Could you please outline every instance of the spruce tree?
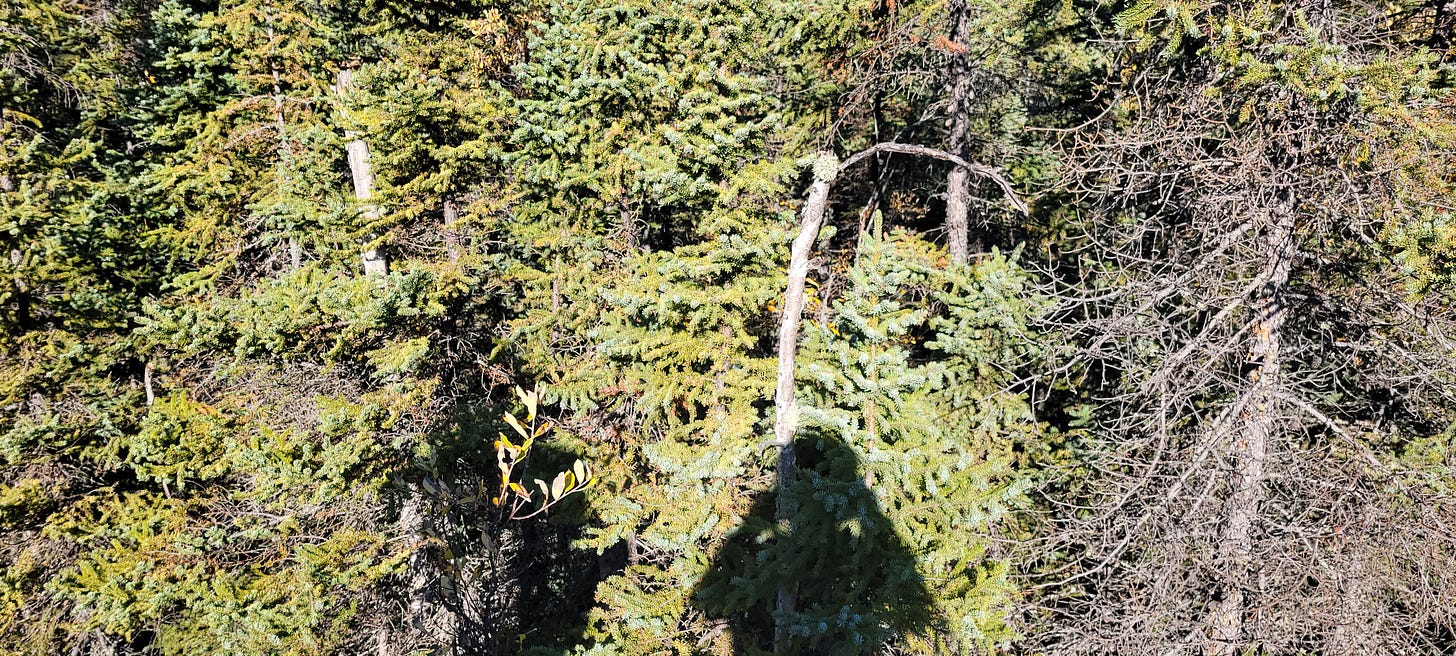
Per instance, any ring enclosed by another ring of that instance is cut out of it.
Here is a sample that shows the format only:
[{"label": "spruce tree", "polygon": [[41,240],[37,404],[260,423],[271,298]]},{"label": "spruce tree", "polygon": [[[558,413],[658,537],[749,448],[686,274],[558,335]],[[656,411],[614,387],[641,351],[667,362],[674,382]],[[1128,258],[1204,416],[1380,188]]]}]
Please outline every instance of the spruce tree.
[{"label": "spruce tree", "polygon": [[[856,21],[869,15],[859,6],[812,13],[788,4],[749,8],[572,5],[553,9],[521,77],[526,84],[516,145],[525,183],[535,196],[512,230],[536,248],[519,252],[525,313],[514,323],[519,354],[547,381],[546,395],[573,409],[600,435],[587,451],[601,466],[602,487],[591,504],[588,548],[624,550],[622,571],[599,584],[588,639],[601,652],[649,653],[665,642],[687,649],[726,649],[733,639],[756,644],[766,627],[787,626],[806,647],[817,642],[856,652],[917,635],[922,652],[944,645],[990,645],[1006,638],[997,621],[1009,591],[984,545],[930,537],[901,553],[884,582],[911,582],[931,572],[947,581],[944,597],[903,611],[922,623],[895,620],[881,607],[845,611],[822,603],[785,618],[761,617],[763,593],[787,577],[813,587],[814,571],[801,560],[757,573],[759,584],[733,593],[717,584],[681,585],[713,578],[719,550],[747,537],[763,518],[761,501],[775,494],[802,496],[803,489],[775,491],[762,402],[771,389],[771,353],[763,349],[775,326],[791,198],[804,171],[798,160],[817,130],[838,86],[818,73],[843,45],[858,53],[868,50]],[[952,515],[900,517],[866,493],[846,490],[866,512],[876,513],[867,545],[898,539],[894,526],[990,527],[1018,492],[997,431],[1029,431],[1026,410],[1010,397],[998,411],[962,387],[951,406],[963,423],[901,441],[915,465],[893,470],[893,487],[906,515],[924,512],[928,485],[966,495]],[[916,381],[918,412],[933,403],[930,383],[980,366],[970,333],[946,332],[946,349],[959,349],[958,364],[904,374]],[[864,471],[845,477],[865,445],[846,440],[852,450],[826,447],[821,481],[854,487]],[[931,267],[936,258],[922,241],[915,259],[876,258],[877,275],[906,276],[895,267]],[[801,536],[836,536],[834,507],[819,515],[806,500]],[[927,286],[949,298],[976,293],[968,280],[960,290],[939,278]],[[865,392],[894,409],[900,389]],[[893,468],[890,453],[876,453],[867,468]],[[783,84],[803,84],[803,95],[769,94]],[[824,583],[841,598],[852,579]],[[886,554],[870,546],[860,562]],[[810,39],[792,48],[780,38]],[[791,552],[789,535],[777,553]],[[746,630],[736,618],[754,616]],[[959,446],[930,446],[941,439]]]}]

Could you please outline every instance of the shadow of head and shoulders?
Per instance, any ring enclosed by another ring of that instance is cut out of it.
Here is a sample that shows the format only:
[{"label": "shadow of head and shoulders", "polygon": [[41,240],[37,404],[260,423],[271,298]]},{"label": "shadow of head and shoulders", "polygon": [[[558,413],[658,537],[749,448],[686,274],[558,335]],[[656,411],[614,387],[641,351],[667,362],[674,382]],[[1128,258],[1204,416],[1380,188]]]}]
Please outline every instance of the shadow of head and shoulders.
[{"label": "shadow of head and shoulders", "polygon": [[[888,642],[909,636],[931,634],[936,615],[933,598],[916,568],[916,559],[887,517],[852,448],[838,439],[811,437],[798,440],[795,446],[799,468],[795,482],[786,490],[768,490],[758,495],[745,521],[727,537],[692,597],[697,608],[726,626],[733,654],[772,654],[775,626],[783,626],[782,653],[855,656],[870,653]],[[775,618],[775,599],[781,589],[795,596],[794,611]],[[792,513],[785,521],[775,521],[775,507],[780,494],[787,496]]]}]

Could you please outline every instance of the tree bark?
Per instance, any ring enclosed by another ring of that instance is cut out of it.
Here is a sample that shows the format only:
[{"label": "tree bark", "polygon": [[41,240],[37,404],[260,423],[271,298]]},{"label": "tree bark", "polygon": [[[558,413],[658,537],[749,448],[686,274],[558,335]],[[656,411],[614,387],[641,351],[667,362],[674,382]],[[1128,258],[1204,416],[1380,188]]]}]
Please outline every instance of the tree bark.
[{"label": "tree bark", "polygon": [[1245,646],[1246,592],[1251,584],[1253,564],[1253,530],[1264,496],[1264,474],[1270,445],[1276,436],[1282,356],[1282,333],[1286,313],[1285,294],[1289,281],[1293,255],[1294,212],[1289,190],[1281,190],[1275,206],[1269,210],[1270,224],[1264,235],[1262,282],[1252,303],[1253,323],[1248,345],[1246,402],[1235,429],[1231,455],[1233,463],[1218,542],[1216,563],[1224,573],[1220,593],[1205,621],[1208,633],[1201,652],[1206,656],[1229,656]]},{"label": "tree bark", "polygon": [[302,267],[303,253],[302,242],[296,236],[290,236],[287,243],[289,252],[289,258],[291,270],[295,271]]},{"label": "tree bark", "polygon": [[443,203],[444,240],[448,259],[452,262],[458,262],[462,253],[459,230],[456,225],[459,220],[459,208],[453,197],[447,197]]},{"label": "tree bark", "polygon": [[[363,139],[358,138],[358,131],[345,129],[344,133],[347,140],[346,149],[356,198],[362,205],[361,213],[367,225],[375,223],[381,215],[380,208],[372,200],[375,180],[370,161],[370,153],[368,145]],[[376,276],[388,274],[388,260],[377,248],[368,248],[361,255],[365,275]],[[348,68],[340,68],[337,78],[336,89],[341,97],[347,94],[353,87],[353,70]]]},{"label": "tree bark", "polygon": [[[796,477],[796,463],[793,440],[796,431],[799,410],[796,403],[795,363],[797,342],[805,300],[804,295],[810,255],[825,214],[832,176],[837,173],[837,167],[822,167],[832,172],[827,179],[816,165],[816,176],[802,210],[800,228],[792,247],[778,341],[777,383],[775,393],[775,445],[778,449],[776,516],[782,530],[792,531],[794,519],[797,509],[789,492]],[[796,586],[793,581],[783,580],[779,587],[775,604],[776,622],[774,637],[774,650],[777,655],[787,653],[787,637],[784,626],[785,615],[793,612],[796,604]],[[833,155],[821,154],[821,161],[833,162]]]},{"label": "tree bark", "polygon": [[[438,615],[438,610],[431,607],[429,584],[430,576],[429,565],[422,550],[417,550],[410,558],[408,564],[408,607],[405,619],[408,627],[417,631],[425,630],[429,621]],[[422,544],[425,537],[426,504],[422,494],[416,489],[412,489],[402,506],[398,523],[400,530],[418,544]]]},{"label": "tree bark", "polygon": [[[777,474],[778,496],[776,500],[775,515],[781,530],[792,532],[797,508],[789,491],[796,478],[797,466],[793,447],[799,413],[796,401],[795,363],[797,342],[805,302],[804,293],[810,257],[814,243],[825,216],[830,189],[835,178],[850,167],[878,153],[887,152],[911,154],[949,161],[973,173],[991,180],[1001,187],[1015,208],[1024,213],[1027,207],[1016,195],[1010,184],[993,168],[969,162],[956,155],[928,147],[885,141],[859,152],[841,162],[831,153],[821,153],[814,167],[815,177],[801,212],[800,229],[792,246],[777,347],[778,360],[775,396],[775,438],[773,443],[778,449]],[[775,654],[787,653],[787,637],[783,624],[786,615],[793,612],[796,604],[796,587],[792,581],[784,580],[777,591],[775,610],[777,616],[774,637]]]},{"label": "tree bark", "polygon": [[1324,656],[1361,656],[1365,654],[1379,653],[1378,647],[1371,638],[1377,628],[1362,619],[1371,617],[1368,608],[1380,605],[1378,581],[1371,574],[1369,565],[1358,554],[1342,572],[1341,591],[1342,612],[1334,624],[1324,645]]},{"label": "tree bark", "polygon": [[[970,40],[968,11],[965,0],[948,0],[951,23],[948,48],[950,59],[947,87],[950,119],[947,152],[962,158],[966,156],[969,128],[969,101],[971,97],[971,67],[964,47]],[[969,184],[970,170],[957,164],[947,177],[945,230],[950,259],[957,264],[965,263],[969,256],[969,219],[970,197]]]},{"label": "tree bark", "polygon": [[[408,605],[404,612],[402,631],[398,633],[385,626],[377,635],[376,651],[378,656],[390,656],[404,652],[403,637],[411,635],[424,635],[430,643],[447,643],[446,636],[432,634],[453,626],[452,617],[433,599],[430,588],[432,577],[431,566],[423,551],[416,551],[408,560],[405,575],[407,583],[406,597]],[[362,216],[371,224],[381,215],[378,205],[372,202],[374,183],[367,142],[357,137],[359,132],[345,129],[344,134],[347,140],[346,149],[356,199],[362,204]],[[397,525],[400,532],[416,545],[425,544],[428,505],[420,489],[411,486],[402,505]],[[380,276],[388,274],[388,261],[376,248],[363,250],[361,257],[365,276]],[[353,70],[342,66],[336,78],[336,90],[342,100],[353,88]]]},{"label": "tree bark", "polygon": [[154,405],[155,399],[153,384],[154,365],[149,361],[144,364],[143,371],[143,383],[147,407]]}]

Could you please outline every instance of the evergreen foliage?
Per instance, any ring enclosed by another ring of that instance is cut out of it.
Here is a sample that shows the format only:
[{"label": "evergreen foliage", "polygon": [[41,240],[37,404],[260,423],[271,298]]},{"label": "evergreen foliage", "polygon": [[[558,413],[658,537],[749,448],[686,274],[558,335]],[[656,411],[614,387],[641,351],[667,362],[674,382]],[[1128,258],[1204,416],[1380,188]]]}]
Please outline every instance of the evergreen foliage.
[{"label": "evergreen foliage", "polygon": [[511,654],[1443,654],[1456,648],[1451,429],[1456,422],[1450,302],[1456,255],[1451,215],[1453,8],[1444,2],[826,0],[558,1],[9,0],[0,7],[0,655]]}]

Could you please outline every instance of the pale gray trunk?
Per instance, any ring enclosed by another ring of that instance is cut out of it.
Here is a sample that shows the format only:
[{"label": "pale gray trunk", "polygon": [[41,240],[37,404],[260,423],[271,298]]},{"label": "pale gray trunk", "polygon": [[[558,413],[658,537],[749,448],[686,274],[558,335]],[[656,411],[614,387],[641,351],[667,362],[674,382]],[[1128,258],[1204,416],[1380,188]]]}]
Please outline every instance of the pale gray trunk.
[{"label": "pale gray trunk", "polygon": [[462,248],[459,231],[457,225],[459,218],[459,209],[453,198],[446,198],[443,204],[443,231],[447,257],[452,262],[458,262],[462,254]]},{"label": "pale gray trunk", "polygon": [[1253,323],[1249,339],[1246,402],[1234,430],[1231,456],[1233,465],[1229,480],[1229,492],[1222,511],[1222,525],[1218,539],[1216,564],[1223,573],[1220,594],[1205,619],[1206,637],[1202,650],[1204,656],[1227,656],[1244,647],[1246,632],[1247,590],[1252,583],[1254,526],[1264,497],[1265,469],[1270,446],[1276,435],[1280,378],[1282,363],[1282,330],[1286,314],[1285,296],[1294,253],[1293,238],[1295,213],[1287,190],[1282,190],[1270,214],[1263,241],[1263,282],[1252,301]]},{"label": "pale gray trunk", "polygon": [[1378,634],[1379,627],[1371,625],[1371,618],[1378,616],[1370,613],[1369,609],[1382,603],[1379,598],[1379,581],[1371,574],[1369,564],[1357,556],[1342,573],[1341,590],[1341,611],[1324,645],[1323,656],[1361,656],[1378,652],[1370,637]]},{"label": "pale gray trunk", "polygon": [[[273,102],[275,127],[279,141],[281,154],[286,157],[289,153],[286,137],[284,111],[284,100],[282,86],[281,72],[270,53],[269,60],[270,73],[272,82],[272,93],[271,98]],[[271,48],[276,39],[273,17],[270,4],[264,6],[265,32]]]},{"label": "pale gray trunk", "polygon": [[[423,551],[417,551],[407,562],[405,598],[408,604],[403,619],[403,631],[398,633],[385,626],[376,637],[377,656],[390,656],[411,651],[409,636],[430,645],[444,645],[453,643],[454,619],[433,597],[430,589],[431,567]],[[373,200],[375,179],[372,170],[368,145],[359,135],[358,131],[345,129],[346,150],[356,200],[361,204],[361,213],[366,222],[372,224],[380,217],[380,208]],[[410,488],[401,509],[397,530],[413,544],[420,545],[426,541],[427,501],[419,488]],[[365,276],[381,276],[388,274],[388,260],[375,247],[360,253]],[[336,79],[336,88],[342,107],[348,93],[353,90],[353,69],[341,66]]]},{"label": "pale gray trunk", "polygon": [[[951,49],[947,89],[950,119],[947,152],[965,159],[969,130],[969,103],[972,91],[971,67],[967,54],[963,50],[970,40],[968,11],[965,0],[949,0],[948,5],[951,21],[950,37]],[[947,178],[945,231],[950,258],[954,263],[965,263],[969,256],[970,170],[956,164]]]},{"label": "pale gray trunk", "polygon": [[[793,446],[799,414],[796,398],[795,362],[797,341],[805,302],[804,292],[812,249],[826,212],[829,192],[834,179],[842,172],[858,162],[882,152],[894,152],[924,156],[949,161],[961,168],[991,180],[1003,189],[1009,202],[1019,211],[1026,212],[1026,206],[1017,196],[1009,182],[994,169],[967,161],[951,153],[915,145],[888,142],[878,144],[855,154],[840,162],[830,153],[821,153],[814,167],[815,178],[801,212],[800,229],[792,246],[778,340],[778,360],[775,399],[774,445],[778,448],[777,481],[779,492],[776,502],[775,516],[780,529],[792,533],[796,507],[789,493],[796,478],[797,468]],[[796,607],[796,587],[794,581],[781,581],[774,608],[781,619]],[[788,646],[783,624],[780,620],[775,626],[774,649],[777,654],[786,653]]]},{"label": "pale gray trunk", "polygon": [[[375,180],[370,161],[370,153],[368,145],[363,139],[358,138],[359,131],[345,129],[344,134],[347,140],[346,149],[356,198],[361,206],[361,214],[367,224],[375,224],[381,215],[381,210],[376,203],[372,202]],[[377,248],[370,248],[363,251],[361,258],[365,274],[373,276],[384,275],[388,273],[388,260]],[[353,70],[348,68],[341,68],[337,76],[336,88],[342,100],[353,88]]]},{"label": "pale gray trunk", "polygon": [[[404,573],[405,589],[402,594],[405,605],[400,625],[385,625],[375,634],[375,656],[399,656],[403,654],[418,653],[420,647],[429,647],[429,653],[441,655],[454,643],[457,624],[457,617],[448,610],[435,593],[433,583],[438,573],[434,569],[425,550],[421,546],[427,542],[427,523],[430,519],[428,499],[416,488],[411,488],[401,508],[395,529],[418,549],[408,559]],[[461,586],[468,585],[467,581],[460,581]]]},{"label": "pale gray trunk", "polygon": [[[796,463],[793,443],[799,412],[796,402],[795,362],[797,341],[805,300],[804,293],[812,247],[823,221],[832,178],[820,177],[837,167],[825,165],[816,167],[816,176],[802,210],[800,228],[792,247],[778,341],[778,361],[775,397],[775,445],[778,449],[777,480],[779,493],[776,502],[776,517],[782,530],[792,532],[794,519],[797,509],[789,493],[796,477]],[[783,581],[778,589],[775,610],[780,618],[794,611],[796,603],[796,584],[791,581]],[[774,638],[775,654],[786,654],[787,638],[781,618],[776,624]],[[821,154],[821,160],[833,156]]]},{"label": "pale gray trunk", "polygon": [[302,244],[297,238],[291,236],[288,240],[288,244],[291,269],[295,271],[302,267],[303,253]]},{"label": "pale gray trunk", "polygon": [[970,193],[968,188],[969,182],[969,173],[964,169],[957,167],[948,175],[947,182],[946,223],[947,245],[951,261],[958,264],[963,264],[968,261],[970,251],[969,228],[969,217]]},{"label": "pale gray trunk", "polygon": [[[413,631],[422,634],[427,644],[446,644],[451,636],[438,635],[439,631],[449,625],[449,617],[436,603],[432,603],[433,597],[430,589],[431,569],[423,551],[418,551],[410,557],[407,567],[408,584],[407,589],[408,608],[405,620]],[[427,503],[418,490],[412,489],[409,497],[402,506],[399,521],[399,529],[417,543],[422,543],[426,535]]]},{"label": "pale gray trunk", "polygon": [[149,407],[155,404],[155,395],[153,387],[153,377],[154,367],[151,362],[145,362],[143,372],[143,383],[146,399],[146,405]]},{"label": "pale gray trunk", "polygon": [[561,257],[558,255],[555,259],[552,271],[551,296],[551,310],[553,314],[559,313],[561,309],[562,298],[560,286],[562,275],[561,273],[562,267]]}]

